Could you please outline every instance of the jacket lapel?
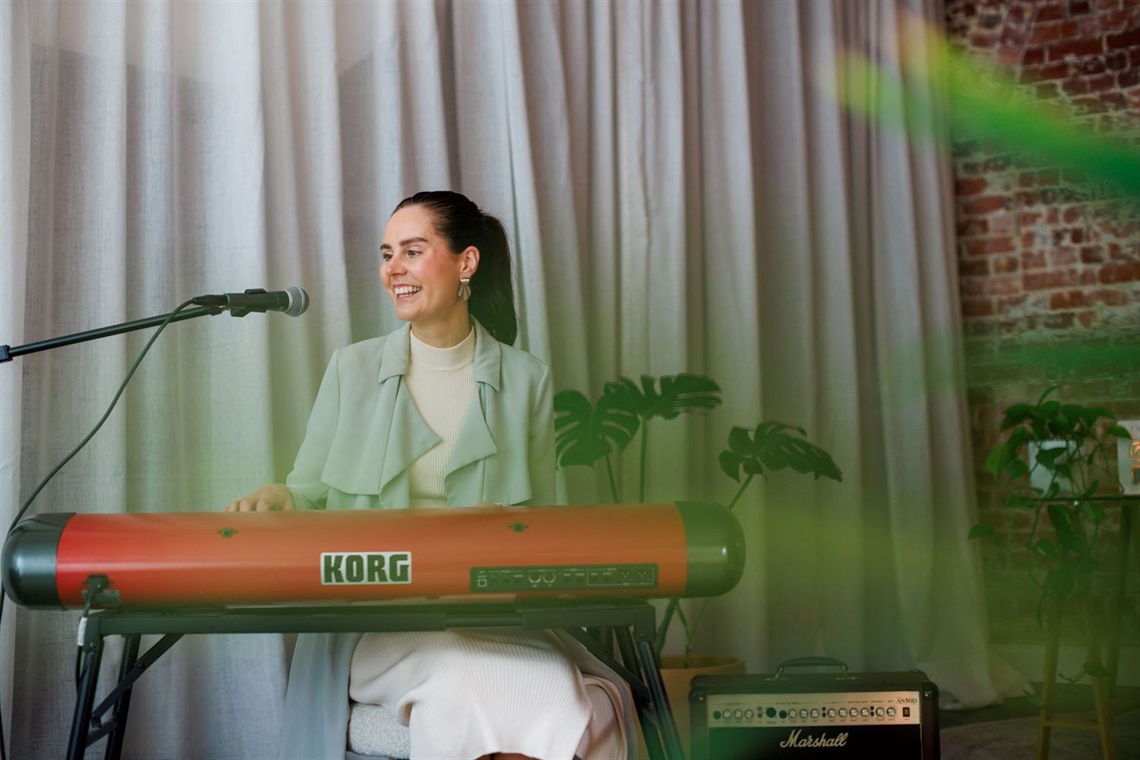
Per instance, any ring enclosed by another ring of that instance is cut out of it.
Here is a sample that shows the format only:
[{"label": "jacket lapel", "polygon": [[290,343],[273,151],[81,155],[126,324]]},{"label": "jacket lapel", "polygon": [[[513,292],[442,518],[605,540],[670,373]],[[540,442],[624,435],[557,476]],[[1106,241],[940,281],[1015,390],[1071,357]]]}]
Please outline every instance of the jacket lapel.
[{"label": "jacket lapel", "polygon": [[482,326],[478,321],[473,319],[472,324],[476,333],[475,368],[476,394],[448,463],[445,478],[464,467],[498,453],[498,448],[486,421],[487,395],[497,393],[500,385],[501,367],[501,346]]},{"label": "jacket lapel", "polygon": [[[393,405],[382,464],[378,489],[382,502],[402,502],[405,507],[409,502],[410,494],[385,494],[385,490],[417,459],[437,444],[441,440],[422,418],[404,382],[410,359],[410,348],[409,343],[410,325],[406,324],[400,329],[392,333],[384,343],[377,381],[382,386],[394,384]],[[407,491],[406,476],[403,489]]]}]

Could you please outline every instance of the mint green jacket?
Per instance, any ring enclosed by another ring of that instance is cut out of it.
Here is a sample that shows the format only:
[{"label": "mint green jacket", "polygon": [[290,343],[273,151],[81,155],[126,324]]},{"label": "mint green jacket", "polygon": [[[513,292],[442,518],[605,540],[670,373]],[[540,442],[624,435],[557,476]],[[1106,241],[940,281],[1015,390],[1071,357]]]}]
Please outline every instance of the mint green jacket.
[{"label": "mint green jacket", "polygon": [[[333,353],[312,410],[306,434],[286,483],[293,494],[296,508],[404,508],[411,504],[408,466],[440,441],[418,412],[405,382],[410,360],[409,325],[387,335],[349,345]],[[459,507],[482,503],[556,505],[554,434],[551,380],[548,367],[534,356],[498,342],[474,319],[476,335],[475,358],[476,399],[459,435],[444,478],[448,506]]]},{"label": "mint green jacket", "polygon": [[[409,326],[385,336],[356,343],[334,352],[314,403],[304,440],[286,482],[298,508],[358,509],[407,507],[411,502],[407,467],[439,441],[418,412],[404,381],[409,365]],[[475,362],[476,400],[461,430],[444,478],[448,506],[463,507],[481,503],[557,505],[551,377],[546,365],[529,354],[498,342],[474,320],[476,335]],[[286,691],[280,758],[293,760],[344,759],[349,711],[348,686],[351,657],[360,634],[320,633],[298,636]],[[633,727],[632,697],[618,675],[590,656],[582,646],[566,635],[559,638],[583,671],[607,678],[623,687],[625,726]],[[630,727],[630,758],[635,751]]]}]

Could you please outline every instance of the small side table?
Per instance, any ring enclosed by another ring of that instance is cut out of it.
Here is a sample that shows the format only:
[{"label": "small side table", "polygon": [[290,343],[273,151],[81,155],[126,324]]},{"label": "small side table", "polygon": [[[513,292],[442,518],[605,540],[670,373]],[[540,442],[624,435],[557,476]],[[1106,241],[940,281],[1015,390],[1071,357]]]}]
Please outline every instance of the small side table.
[{"label": "small side table", "polygon": [[[1107,506],[1119,506],[1121,510],[1119,542],[1115,572],[1115,586],[1111,597],[1107,630],[1102,633],[1096,629],[1094,613],[1088,608],[1081,610],[1089,643],[1089,662],[1103,666],[1108,675],[1090,675],[1093,689],[1094,713],[1055,717],[1054,708],[1061,634],[1060,608],[1055,620],[1051,622],[1047,637],[1043,678],[1043,704],[1039,712],[1036,760],[1048,760],[1051,732],[1054,727],[1098,732],[1104,760],[1116,760],[1112,731],[1112,720],[1115,715],[1138,706],[1135,702],[1124,703],[1116,699],[1116,685],[1119,665],[1120,631],[1125,596],[1127,591],[1129,553],[1134,531],[1134,512],[1140,505],[1140,495],[1118,495],[1092,498]],[[1103,634],[1108,659],[1102,661],[1101,642]],[[1067,502],[1069,499],[1053,499],[1054,502]]]}]

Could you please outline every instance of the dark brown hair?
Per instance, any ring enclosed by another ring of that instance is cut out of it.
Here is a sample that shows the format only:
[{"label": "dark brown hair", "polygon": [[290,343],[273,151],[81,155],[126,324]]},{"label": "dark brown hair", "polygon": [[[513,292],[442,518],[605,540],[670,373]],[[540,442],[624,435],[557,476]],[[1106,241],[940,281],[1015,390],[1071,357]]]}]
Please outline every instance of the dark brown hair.
[{"label": "dark brown hair", "polygon": [[471,295],[468,301],[469,312],[498,340],[508,345],[514,344],[518,331],[518,323],[514,303],[509,244],[503,224],[495,216],[485,213],[464,195],[451,191],[422,191],[402,200],[393,212],[412,206],[422,207],[431,213],[436,231],[443,237],[452,253],[458,254],[469,246],[475,246],[480,252],[479,265],[470,283]]}]

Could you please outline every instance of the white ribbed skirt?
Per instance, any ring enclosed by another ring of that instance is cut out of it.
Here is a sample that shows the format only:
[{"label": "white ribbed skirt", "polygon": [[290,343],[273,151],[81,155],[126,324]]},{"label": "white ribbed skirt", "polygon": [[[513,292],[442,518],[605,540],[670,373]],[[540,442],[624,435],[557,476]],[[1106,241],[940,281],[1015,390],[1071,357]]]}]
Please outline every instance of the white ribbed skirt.
[{"label": "white ribbed skirt", "polygon": [[[581,673],[550,631],[507,630],[375,633],[362,635],[351,662],[349,696],[355,702],[384,706],[409,728],[411,758],[475,758],[492,752],[514,752],[546,760],[592,755],[581,747],[601,727],[589,724],[599,716],[597,688],[590,691]],[[620,729],[603,730],[612,746],[622,745]],[[601,720],[617,723],[612,712]]]}]

